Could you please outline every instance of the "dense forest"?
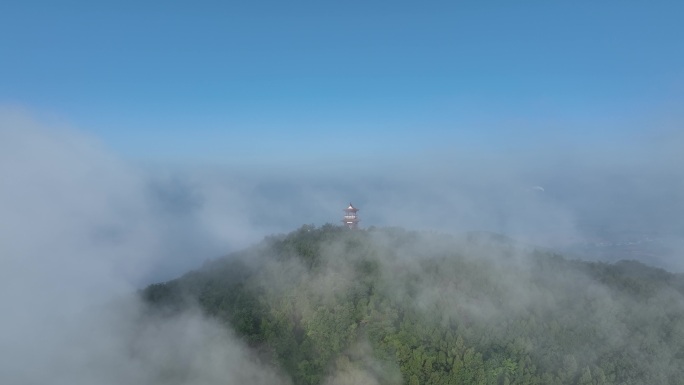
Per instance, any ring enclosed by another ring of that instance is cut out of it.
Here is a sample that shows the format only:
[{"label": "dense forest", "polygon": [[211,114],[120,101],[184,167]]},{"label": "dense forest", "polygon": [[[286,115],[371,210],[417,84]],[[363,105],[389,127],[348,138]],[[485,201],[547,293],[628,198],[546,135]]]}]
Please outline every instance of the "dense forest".
[{"label": "dense forest", "polygon": [[521,244],[498,234],[472,233],[456,236],[408,231],[397,228],[353,230],[331,225],[316,227],[307,225],[289,234],[267,237],[264,241],[245,250],[206,263],[200,268],[172,281],[151,285],[140,292],[154,314],[169,315],[196,307],[233,330],[263,360],[277,367],[295,384],[536,384],[540,385],[571,384],[585,385],[620,384],[684,384],[684,278],[631,260],[611,264],[571,260],[549,250]]}]

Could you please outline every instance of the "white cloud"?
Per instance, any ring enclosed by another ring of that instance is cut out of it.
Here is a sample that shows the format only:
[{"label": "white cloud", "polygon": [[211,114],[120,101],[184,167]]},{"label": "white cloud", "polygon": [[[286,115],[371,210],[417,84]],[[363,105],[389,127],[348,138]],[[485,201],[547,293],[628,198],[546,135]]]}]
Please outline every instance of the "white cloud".
[{"label": "white cloud", "polygon": [[[4,306],[0,321],[0,382],[8,384],[53,383],[57,384],[186,383],[274,384],[281,380],[274,371],[261,365],[242,344],[220,327],[198,314],[185,314],[172,319],[142,322],[140,310],[133,295],[136,286],[162,259],[175,257],[166,245],[185,229],[164,226],[168,219],[157,210],[144,173],[107,152],[97,140],[72,130],[35,121],[20,112],[5,109],[0,112],[0,210],[0,302]],[[221,237],[222,233],[216,232],[204,238]]]}]

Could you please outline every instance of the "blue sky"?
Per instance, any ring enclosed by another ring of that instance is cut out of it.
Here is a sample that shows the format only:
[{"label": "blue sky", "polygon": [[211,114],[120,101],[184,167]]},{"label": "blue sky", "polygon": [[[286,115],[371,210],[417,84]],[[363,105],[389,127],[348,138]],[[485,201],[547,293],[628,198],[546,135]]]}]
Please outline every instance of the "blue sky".
[{"label": "blue sky", "polygon": [[684,97],[684,3],[672,1],[555,1],[313,2],[142,2],[19,1],[0,4],[0,104],[19,106],[39,114],[55,116],[91,133],[124,157],[157,161],[192,161],[228,164],[322,159],[392,157],[436,151],[491,150],[569,142],[608,143],[645,134],[677,111]]}]

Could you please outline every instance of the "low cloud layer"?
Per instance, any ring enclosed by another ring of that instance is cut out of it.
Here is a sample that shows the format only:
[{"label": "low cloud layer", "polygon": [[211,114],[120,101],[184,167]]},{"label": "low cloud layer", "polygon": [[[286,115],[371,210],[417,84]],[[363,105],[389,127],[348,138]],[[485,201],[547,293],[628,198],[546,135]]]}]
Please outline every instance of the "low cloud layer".
[{"label": "low cloud layer", "polygon": [[0,322],[0,382],[8,384],[108,384],[137,383],[270,384],[287,383],[274,369],[263,365],[242,342],[232,336],[222,327],[194,312],[163,320],[148,318],[133,295],[137,286],[154,274],[155,267],[183,259],[183,268],[211,255],[201,242],[230,245],[237,235],[222,226],[212,232],[200,226],[212,227],[212,222],[194,218],[194,214],[174,213],[154,200],[155,194],[147,175],[108,153],[95,139],[65,128],[47,127],[19,113],[4,110],[0,117],[0,208],[0,301],[4,307]]},{"label": "low cloud layer", "polygon": [[[251,244],[269,234],[290,231],[305,223],[336,223],[349,200],[359,207],[363,226],[394,226],[450,232],[481,230],[504,233],[531,243],[561,247],[578,244],[658,242],[657,252],[634,254],[645,262],[682,272],[684,196],[683,137],[677,134],[645,140],[643,145],[569,151],[542,150],[536,155],[516,156],[515,152],[469,159],[464,155],[427,156],[420,161],[378,162],[358,171],[332,164],[329,171],[297,169],[286,175],[243,169],[136,165],[109,152],[98,139],[64,125],[36,120],[25,112],[0,108],[0,296],[4,312],[0,324],[0,383],[109,383],[162,381],[166,372],[181,366],[200,377],[188,377],[184,383],[213,383],[216,378],[233,378],[236,383],[272,383],[281,377],[258,362],[244,345],[198,314],[187,314],[157,326],[134,326],[141,315],[136,303],[119,303],[120,299],[148,282],[169,279],[210,259]],[[183,343],[164,341],[166,335],[180,335]]]}]

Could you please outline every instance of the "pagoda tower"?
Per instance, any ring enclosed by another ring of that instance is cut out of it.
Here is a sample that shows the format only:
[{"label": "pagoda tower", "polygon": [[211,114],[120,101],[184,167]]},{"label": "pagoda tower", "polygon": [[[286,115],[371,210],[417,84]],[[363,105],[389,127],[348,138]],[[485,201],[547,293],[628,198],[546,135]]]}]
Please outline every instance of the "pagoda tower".
[{"label": "pagoda tower", "polygon": [[342,211],[346,212],[342,221],[347,228],[351,229],[357,229],[359,220],[357,214],[358,209],[356,208],[350,203],[348,207]]}]

